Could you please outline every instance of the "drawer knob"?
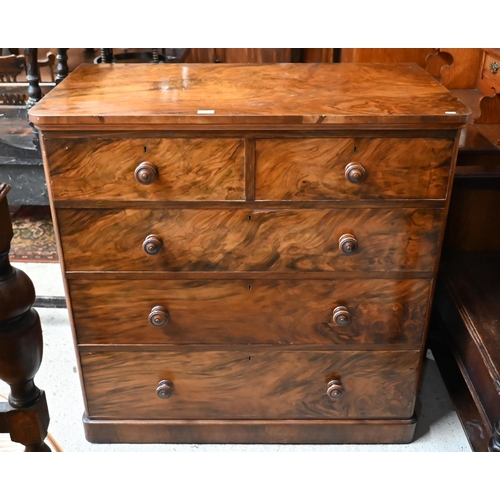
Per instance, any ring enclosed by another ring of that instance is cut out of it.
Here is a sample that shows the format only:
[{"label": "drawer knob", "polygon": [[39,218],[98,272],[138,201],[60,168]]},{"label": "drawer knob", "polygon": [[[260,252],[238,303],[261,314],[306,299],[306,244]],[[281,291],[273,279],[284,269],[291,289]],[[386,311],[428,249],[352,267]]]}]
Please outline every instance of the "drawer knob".
[{"label": "drawer knob", "polygon": [[171,397],[173,392],[174,387],[172,382],[168,380],[161,380],[158,384],[158,386],[156,390],[157,395],[162,399],[167,399]]},{"label": "drawer knob", "polygon": [[158,253],[163,247],[163,240],[157,235],[152,234],[147,236],[143,243],[143,249],[146,253],[150,255],[154,255]]},{"label": "drawer knob", "polygon": [[356,252],[358,248],[358,242],[352,234],[343,234],[339,239],[339,247],[342,253],[348,255],[352,254]]},{"label": "drawer knob", "polygon": [[364,167],[359,163],[355,162],[350,162],[345,168],[345,176],[346,180],[352,183],[356,184],[362,182],[366,176],[366,171]]},{"label": "drawer knob", "polygon": [[155,165],[149,162],[141,162],[135,170],[134,174],[135,178],[140,184],[147,185],[151,184],[156,181],[158,175],[158,171]]},{"label": "drawer knob", "polygon": [[337,306],[333,311],[333,322],[338,325],[341,326],[345,326],[349,324],[350,324],[352,318],[348,310],[345,306]]},{"label": "drawer knob", "polygon": [[500,65],[497,61],[493,61],[495,62],[490,63],[490,69],[491,73],[496,74],[500,69]]},{"label": "drawer knob", "polygon": [[335,399],[341,397],[344,392],[344,389],[342,384],[340,380],[336,379],[329,381],[327,385],[327,394],[330,398]]},{"label": "drawer knob", "polygon": [[169,319],[169,315],[168,311],[165,307],[161,306],[156,306],[152,308],[152,309],[149,315],[149,321],[153,326],[157,327],[161,327],[167,324]]}]

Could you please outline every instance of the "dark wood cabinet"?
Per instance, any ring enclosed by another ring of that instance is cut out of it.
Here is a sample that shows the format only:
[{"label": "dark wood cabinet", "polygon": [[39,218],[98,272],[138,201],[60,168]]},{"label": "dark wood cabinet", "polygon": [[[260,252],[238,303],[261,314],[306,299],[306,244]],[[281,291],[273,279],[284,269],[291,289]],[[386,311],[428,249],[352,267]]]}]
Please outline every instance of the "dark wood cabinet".
[{"label": "dark wood cabinet", "polygon": [[436,269],[441,248],[459,137],[470,110],[416,65],[270,64],[254,65],[210,64],[203,65],[81,66],[29,112],[40,132],[84,393],[86,436],[92,442],[358,443],[411,442],[416,426],[415,408]]}]

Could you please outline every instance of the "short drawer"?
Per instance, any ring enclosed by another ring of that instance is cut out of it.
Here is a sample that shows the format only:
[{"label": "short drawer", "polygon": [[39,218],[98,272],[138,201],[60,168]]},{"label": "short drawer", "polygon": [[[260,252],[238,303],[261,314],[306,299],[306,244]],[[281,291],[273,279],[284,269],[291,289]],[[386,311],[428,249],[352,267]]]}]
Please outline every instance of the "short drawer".
[{"label": "short drawer", "polygon": [[481,71],[481,76],[478,85],[479,90],[485,94],[491,96],[493,92],[500,93],[500,57],[497,57],[493,54],[486,53],[484,58],[483,67]]},{"label": "short drawer", "polygon": [[242,200],[244,196],[244,143],[242,139],[226,138],[204,139],[166,138],[122,139],[65,139],[45,138],[44,145],[50,171],[50,179],[53,198],[57,200],[151,200],[193,201],[204,200]]},{"label": "short drawer", "polygon": [[58,220],[66,271],[133,271],[138,270],[187,272],[194,271],[267,271],[290,272],[331,271],[433,271],[437,251],[443,213],[442,209],[305,209],[301,210],[281,209],[252,210],[248,209],[174,209],[154,210],[128,209],[124,210],[58,209]]},{"label": "short drawer", "polygon": [[442,138],[312,138],[308,139],[262,139],[256,141],[256,200],[267,200],[408,199],[446,199],[453,149],[453,140]]},{"label": "short drawer", "polygon": [[343,418],[409,418],[413,415],[420,352],[416,351],[342,351],[334,352],[243,349],[239,350],[160,352],[80,352],[83,379],[90,418],[145,419],[262,419],[286,418],[294,419]]},{"label": "short drawer", "polygon": [[149,280],[68,280],[78,344],[227,344],[320,345],[402,344],[420,347],[426,320],[430,289],[430,280],[345,279],[341,280]]}]

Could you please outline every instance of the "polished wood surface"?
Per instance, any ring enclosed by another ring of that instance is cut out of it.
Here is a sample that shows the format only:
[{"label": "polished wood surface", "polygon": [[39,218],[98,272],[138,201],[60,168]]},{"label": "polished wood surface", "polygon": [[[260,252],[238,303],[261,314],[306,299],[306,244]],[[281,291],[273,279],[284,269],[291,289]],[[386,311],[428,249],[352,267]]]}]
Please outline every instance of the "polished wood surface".
[{"label": "polished wood surface", "polygon": [[[199,209],[139,209],[115,210],[77,209],[59,209],[58,222],[66,268],[69,271],[127,271],[138,270],[215,272],[238,271],[314,272],[319,271],[433,271],[439,240],[443,215],[442,210],[428,209],[260,209]],[[346,233],[354,235],[358,243],[357,251],[349,255],[344,254],[339,247],[340,238]],[[157,252],[145,253],[143,244],[148,235],[154,235],[162,241]]]},{"label": "polished wood surface", "polygon": [[[254,418],[289,419],[346,418],[410,418],[413,413],[417,363],[420,355],[419,351],[333,352],[262,350],[245,349],[240,351],[164,352],[84,352],[80,354],[89,406],[89,418],[115,418],[134,419],[153,418],[250,419]],[[333,400],[327,396],[327,384],[330,379],[340,375],[346,391],[340,398]],[[165,401],[156,394],[158,382],[164,379],[172,380],[174,386],[173,395]]]},{"label": "polished wood surface", "polygon": [[[201,139],[157,139],[153,138],[112,140],[85,138],[72,140],[64,139],[46,139],[45,150],[50,163],[54,199],[61,200],[69,199],[118,200],[122,199],[137,200],[238,200],[244,198],[244,139],[225,138]],[[143,185],[134,178],[134,170],[144,161],[152,163],[157,169],[157,178],[151,184]]]},{"label": "polished wood surface", "polygon": [[30,112],[31,121],[40,129],[129,129],[139,126],[151,128],[166,125],[174,127],[213,126],[302,125],[321,129],[361,125],[392,125],[401,128],[406,124],[419,124],[423,127],[456,128],[458,124],[465,124],[470,110],[460,102],[417,65],[299,64],[281,65],[149,65],[142,70],[135,65],[82,65],[73,72]]},{"label": "polished wood surface", "polygon": [[[416,138],[347,138],[287,140],[256,140],[256,199],[273,200],[374,199],[381,198],[394,199],[417,198],[444,199],[447,192],[453,146],[452,139]],[[365,169],[366,175],[360,182],[354,183],[347,178],[345,169],[352,162],[357,162]]]},{"label": "polished wood surface", "polygon": [[[69,287],[79,344],[134,344],[137,340],[137,331],[141,331],[140,343],[173,344],[200,344],[347,345],[393,344],[420,347],[422,340],[430,291],[430,280],[384,280],[380,279],[328,280],[168,280],[164,281],[138,280],[69,280]],[[149,319],[150,312],[159,305],[168,311],[168,321],[160,326],[153,326]],[[334,322],[333,311],[339,305],[345,306],[352,318],[349,324],[342,326]]]},{"label": "polished wood surface", "polygon": [[111,442],[126,443],[153,443],[164,442],[209,444],[214,443],[247,444],[250,438],[253,443],[280,444],[322,444],[326,443],[347,444],[408,443],[413,440],[417,421],[415,416],[409,419],[381,419],[291,420],[260,420],[197,420],[193,419],[185,420],[163,419],[134,420],[90,419],[84,415],[83,420],[86,439],[93,443],[107,443]]},{"label": "polished wood surface", "polygon": [[414,411],[435,274],[441,245],[460,131],[470,111],[416,65],[286,64],[260,65],[192,65],[105,65],[79,67],[32,112],[41,132],[52,205],[81,371],[85,405],[84,424],[88,440],[99,442],[408,442],[416,429]]}]

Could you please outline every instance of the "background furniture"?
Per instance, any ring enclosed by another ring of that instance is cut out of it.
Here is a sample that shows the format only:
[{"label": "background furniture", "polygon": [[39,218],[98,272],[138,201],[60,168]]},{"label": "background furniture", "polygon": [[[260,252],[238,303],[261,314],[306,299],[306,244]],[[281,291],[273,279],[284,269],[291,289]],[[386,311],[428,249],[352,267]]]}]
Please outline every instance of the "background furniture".
[{"label": "background furniture", "polygon": [[9,250],[12,237],[12,229],[7,201],[7,196],[10,186],[0,183],[0,378],[9,384],[11,392],[7,403],[0,402],[0,432],[9,433],[12,441],[25,445],[26,451],[52,451],[44,441],[47,436],[49,416],[45,393],[35,385],[34,378],[41,364],[43,345],[42,332],[38,313],[32,307],[35,297],[35,292],[31,281],[25,273],[9,264]]},{"label": "background furniture", "polygon": [[[24,54],[14,54],[0,57],[0,182],[8,183],[13,186],[9,196],[11,205],[48,205],[48,197],[41,155],[38,145],[37,135],[28,121],[27,110],[37,102],[68,74],[66,49],[57,49],[57,57],[50,53],[38,60],[38,49],[24,49]],[[40,68],[48,68],[50,82],[41,83]],[[56,76],[52,66],[57,61]]]},{"label": "background furniture", "polygon": [[[93,442],[173,442],[390,443],[411,441],[415,428],[414,409],[424,350],[428,310],[444,226],[456,146],[469,110],[416,65],[373,67],[369,65],[194,65],[187,74],[178,65],[146,65],[138,72],[131,65],[83,65],[66,78],[63,91],[57,88],[29,112],[40,132],[50,177],[51,199],[72,316],[86,405],[84,420],[87,438]],[[135,99],[123,101],[125,88]]]},{"label": "background furniture", "polygon": [[500,316],[499,302],[500,213],[498,209],[500,190],[500,49],[470,49],[443,48],[439,49],[342,49],[341,61],[417,62],[471,108],[472,113],[461,137],[438,283],[434,304],[434,312],[429,345],[433,352],[472,447],[476,451],[499,450],[500,436],[500,335],[498,324]]},{"label": "background furniture", "polygon": [[475,60],[473,87],[453,92],[469,102],[473,112],[462,145],[451,202],[449,220],[434,307],[434,319],[431,340],[436,359],[472,447],[476,451],[500,451],[500,298],[500,94],[500,49],[483,49]]}]

